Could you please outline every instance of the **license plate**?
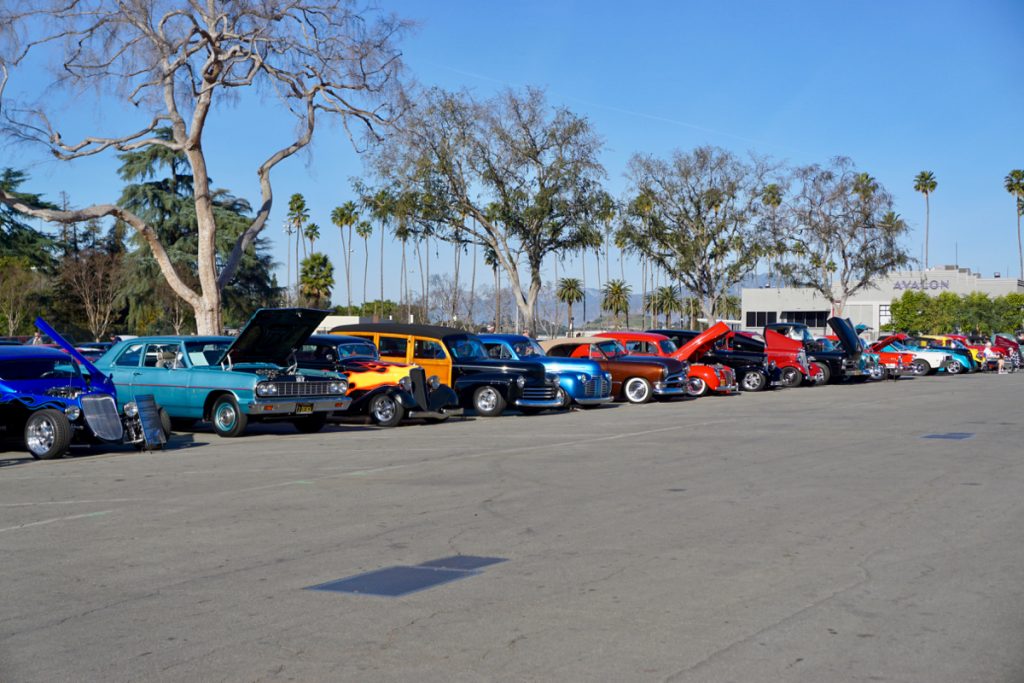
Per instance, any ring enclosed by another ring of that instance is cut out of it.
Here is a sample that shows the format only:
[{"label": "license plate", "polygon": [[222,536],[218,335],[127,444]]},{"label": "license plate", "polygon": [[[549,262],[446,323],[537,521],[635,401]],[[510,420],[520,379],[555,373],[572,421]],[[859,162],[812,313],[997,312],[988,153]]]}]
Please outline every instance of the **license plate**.
[{"label": "license plate", "polygon": [[313,404],[298,403],[296,406],[296,414],[309,414],[313,412]]}]

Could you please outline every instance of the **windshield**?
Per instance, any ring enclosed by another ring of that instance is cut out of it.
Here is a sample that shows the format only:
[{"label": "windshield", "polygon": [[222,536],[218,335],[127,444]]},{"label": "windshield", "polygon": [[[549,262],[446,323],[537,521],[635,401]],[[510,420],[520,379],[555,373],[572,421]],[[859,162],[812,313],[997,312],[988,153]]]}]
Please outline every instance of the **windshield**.
[{"label": "windshield", "polygon": [[479,340],[467,337],[449,341],[449,347],[453,357],[458,360],[477,360],[488,359],[488,355],[486,350]]},{"label": "windshield", "polygon": [[609,340],[593,344],[592,347],[597,349],[598,355],[602,354],[610,358],[621,356],[626,354],[626,351],[622,345],[617,340],[613,340]]},{"label": "windshield", "polygon": [[0,361],[0,379],[12,381],[25,380],[52,379],[71,379],[81,377],[81,372],[77,363],[70,357],[66,359],[58,358],[27,358],[11,359]]},{"label": "windshield", "polygon": [[364,342],[354,342],[350,343],[340,344],[337,347],[337,353],[339,358],[362,357],[379,358],[376,347],[372,343]]},{"label": "windshield", "polygon": [[231,341],[207,341],[205,342],[194,341],[185,343],[185,349],[192,366],[200,367],[212,365],[218,362],[230,345]]},{"label": "windshield", "polygon": [[518,342],[512,345],[516,355],[520,358],[525,358],[545,355],[543,350],[536,341],[531,339],[522,342]]},{"label": "windshield", "polygon": [[677,351],[677,347],[675,343],[670,340],[662,340],[658,342],[658,345],[664,355],[671,355]]}]

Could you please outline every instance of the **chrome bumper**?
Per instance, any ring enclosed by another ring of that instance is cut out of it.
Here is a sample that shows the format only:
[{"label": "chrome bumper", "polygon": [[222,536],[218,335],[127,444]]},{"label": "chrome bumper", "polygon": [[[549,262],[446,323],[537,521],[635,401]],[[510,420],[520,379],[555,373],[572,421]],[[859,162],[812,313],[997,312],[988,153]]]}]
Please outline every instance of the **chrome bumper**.
[{"label": "chrome bumper", "polygon": [[729,385],[723,384],[714,390],[714,393],[734,393],[739,391],[738,383],[734,383]]},{"label": "chrome bumper", "polygon": [[[306,401],[289,398],[285,401],[265,400],[255,400],[245,405],[247,414],[254,417],[261,416],[297,415],[297,406],[300,404],[312,406],[311,413],[329,413],[346,410],[353,400],[345,395],[331,398],[316,397]],[[305,416],[310,413],[301,413]]]},{"label": "chrome bumper", "polygon": [[653,393],[658,396],[670,396],[685,395],[688,393],[685,384],[681,385],[675,385],[675,384],[667,386],[659,381],[653,384]]},{"label": "chrome bumper", "polygon": [[591,398],[573,398],[572,401],[578,404],[587,406],[594,405],[598,405],[613,402],[614,397],[610,395],[605,397]]},{"label": "chrome bumper", "polygon": [[515,405],[520,407],[541,408],[557,408],[562,406],[562,400],[556,396],[554,399],[530,399],[520,398],[515,401]]}]

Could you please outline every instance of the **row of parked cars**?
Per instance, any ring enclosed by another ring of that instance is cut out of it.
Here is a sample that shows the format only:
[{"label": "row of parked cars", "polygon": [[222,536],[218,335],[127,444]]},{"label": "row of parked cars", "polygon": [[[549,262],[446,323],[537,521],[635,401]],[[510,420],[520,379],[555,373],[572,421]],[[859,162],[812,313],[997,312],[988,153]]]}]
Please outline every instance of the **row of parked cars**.
[{"label": "row of parked cars", "polygon": [[[480,334],[440,326],[369,323],[334,327],[329,334],[315,334],[327,313],[313,309],[291,308],[258,310],[238,336],[170,336],[129,338],[114,344],[97,358],[68,343],[40,319],[36,324],[57,346],[0,346],[0,436],[19,443],[36,459],[61,457],[72,443],[116,442],[159,448],[174,430],[186,430],[203,421],[222,437],[239,437],[252,422],[289,421],[299,432],[318,432],[332,417],[361,416],[385,428],[409,419],[440,422],[470,410],[483,417],[495,417],[510,409],[526,414],[571,408],[592,409],[617,400],[641,405],[650,401],[846,381],[865,381],[941,372],[949,375],[988,369],[987,356],[960,338],[890,335],[868,345],[847,319],[829,319],[833,335],[816,339],[802,323],[774,323],[757,333],[735,331],[721,321],[704,331],[669,329],[606,332],[591,336],[536,340],[524,335]],[[1020,347],[1009,336],[998,341],[1013,366],[1021,364]]]}]

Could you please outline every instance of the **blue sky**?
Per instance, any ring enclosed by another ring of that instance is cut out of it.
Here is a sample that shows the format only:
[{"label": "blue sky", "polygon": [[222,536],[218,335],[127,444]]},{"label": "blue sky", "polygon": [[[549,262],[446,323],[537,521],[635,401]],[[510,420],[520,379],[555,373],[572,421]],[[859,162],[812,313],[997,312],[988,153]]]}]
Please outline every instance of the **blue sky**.
[{"label": "blue sky", "polygon": [[[920,256],[924,226],[924,200],[911,186],[918,171],[933,170],[939,185],[932,197],[931,263],[953,263],[956,243],[961,264],[984,272],[1016,273],[1014,202],[1001,185],[1008,170],[1024,167],[1022,52],[1024,48],[1024,2],[633,2],[485,2],[464,0],[381,2],[381,6],[420,23],[402,45],[410,75],[423,85],[471,89],[483,97],[505,87],[543,86],[552,104],[562,104],[589,118],[607,143],[603,158],[611,192],[622,193],[626,161],[635,152],[661,154],[711,143],[740,153],[752,151],[792,164],[823,162],[835,155],[849,156],[895,195],[897,210],[913,227],[911,252]],[[361,161],[338,127],[322,126],[310,152],[280,165],[274,174],[276,205],[265,235],[274,241],[283,281],[285,254],[282,226],[289,194],[303,192],[324,236],[320,248],[332,256],[342,282],[340,243],[328,217],[332,208],[352,197],[348,178],[362,174]],[[247,98],[218,110],[207,136],[208,161],[215,183],[255,202],[259,195],[254,169],[269,151],[286,140],[292,125],[267,103]],[[49,160],[39,149],[0,147],[0,164],[27,169],[34,177],[29,189],[54,197],[63,188],[77,205],[116,200],[121,188],[112,159],[94,158],[66,164]],[[55,90],[49,96],[63,107],[62,131],[66,140],[79,133],[141,121],[110,98],[76,97]],[[387,244],[386,295],[398,298],[397,247]],[[371,299],[378,283],[376,240],[371,240]],[[451,249],[440,245],[436,273],[451,264]],[[570,261],[559,272],[579,273],[578,265]],[[333,299],[345,302],[340,284]]]}]

